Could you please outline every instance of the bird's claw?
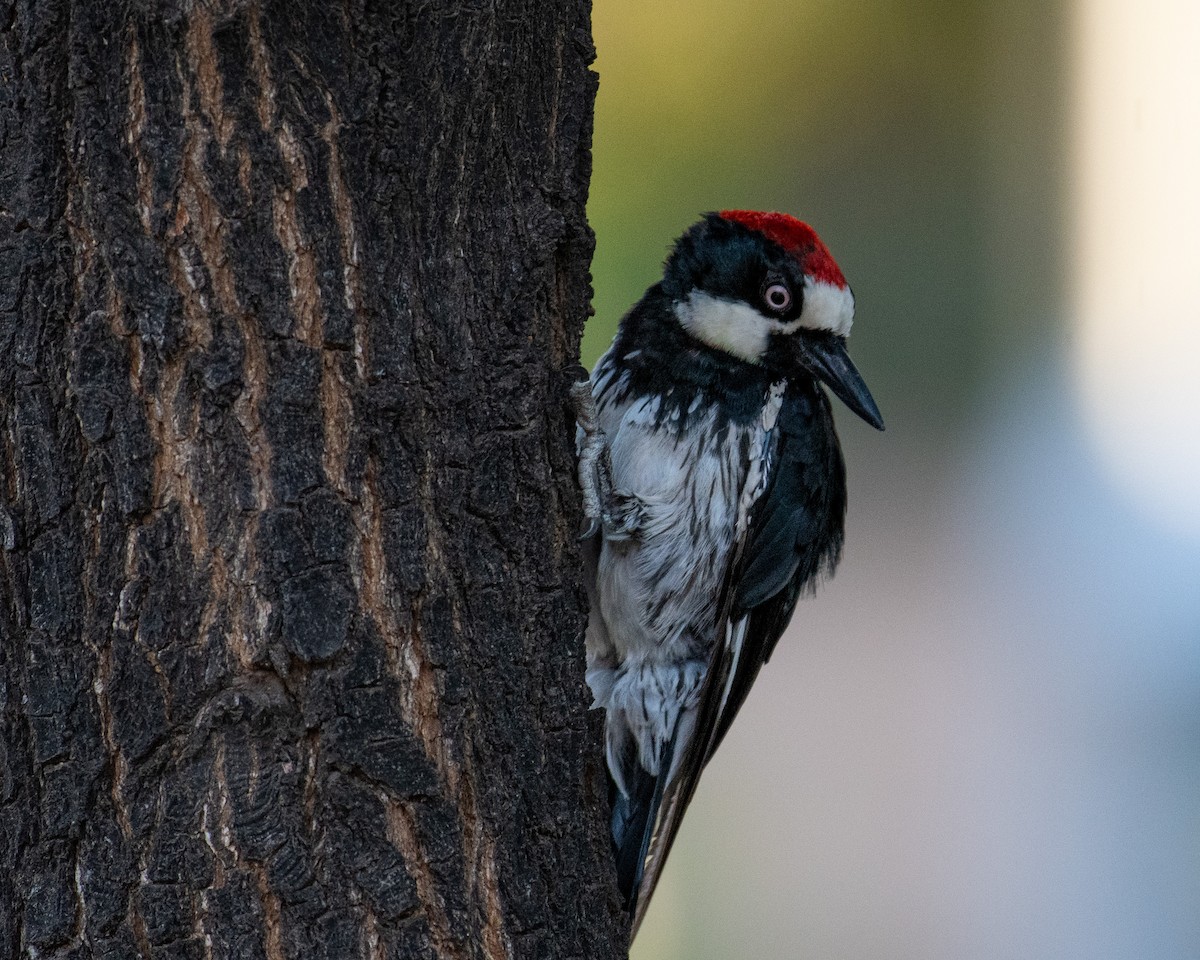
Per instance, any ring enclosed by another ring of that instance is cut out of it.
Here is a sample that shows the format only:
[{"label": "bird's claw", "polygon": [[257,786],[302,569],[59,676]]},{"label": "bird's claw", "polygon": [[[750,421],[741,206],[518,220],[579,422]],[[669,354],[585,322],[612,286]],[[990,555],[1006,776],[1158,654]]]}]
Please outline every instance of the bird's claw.
[{"label": "bird's claw", "polygon": [[581,490],[585,525],[579,539],[587,540],[599,533],[604,525],[605,504],[612,496],[611,474],[609,464],[609,447],[606,435],[600,426],[598,413],[589,380],[580,380],[572,385],[570,393],[574,405],[577,422],[582,434],[578,447],[578,478]]},{"label": "bird's claw", "polygon": [[617,494],[614,490],[611,469],[610,448],[607,437],[600,425],[594,398],[589,381],[579,381],[571,386],[571,397],[575,407],[577,422],[582,433],[578,456],[578,472],[585,522],[579,540],[584,542],[602,532],[609,540],[626,540],[631,538],[639,525],[641,502],[635,497]]}]

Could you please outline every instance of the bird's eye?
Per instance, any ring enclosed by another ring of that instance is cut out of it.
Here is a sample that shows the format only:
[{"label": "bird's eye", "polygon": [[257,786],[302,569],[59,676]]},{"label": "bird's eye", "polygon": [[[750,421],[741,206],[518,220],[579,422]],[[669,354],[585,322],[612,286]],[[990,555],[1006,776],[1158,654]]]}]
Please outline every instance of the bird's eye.
[{"label": "bird's eye", "polygon": [[774,312],[783,313],[792,305],[792,295],[788,287],[782,283],[775,282],[770,284],[764,288],[762,296],[767,307]]}]

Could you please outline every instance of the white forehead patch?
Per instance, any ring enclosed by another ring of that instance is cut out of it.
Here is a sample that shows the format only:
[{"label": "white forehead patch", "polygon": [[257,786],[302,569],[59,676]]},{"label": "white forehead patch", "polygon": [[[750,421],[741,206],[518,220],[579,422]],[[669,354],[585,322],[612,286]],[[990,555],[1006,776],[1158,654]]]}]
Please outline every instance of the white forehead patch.
[{"label": "white forehead patch", "polygon": [[766,316],[747,303],[718,298],[700,290],[694,290],[686,301],[677,301],[674,306],[675,313],[684,329],[701,342],[750,363],[759,363],[765,355],[771,334],[790,334],[801,328],[831,332],[839,336],[848,336],[853,322],[854,302],[850,289],[809,279],[804,292],[804,305],[799,317],[786,323]]},{"label": "white forehead patch", "polygon": [[807,279],[805,288],[803,309],[798,320],[793,322],[810,329],[819,330],[826,330],[843,337],[849,334],[854,316],[854,299],[849,287],[840,287],[833,284]]}]

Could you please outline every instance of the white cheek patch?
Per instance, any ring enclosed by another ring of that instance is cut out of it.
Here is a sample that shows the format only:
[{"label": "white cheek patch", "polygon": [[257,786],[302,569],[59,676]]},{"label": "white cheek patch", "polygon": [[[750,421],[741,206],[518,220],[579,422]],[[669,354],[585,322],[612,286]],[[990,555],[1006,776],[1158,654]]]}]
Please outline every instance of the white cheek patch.
[{"label": "white cheek patch", "polygon": [[806,282],[803,309],[799,318],[788,326],[800,325],[809,329],[828,331],[843,337],[849,334],[854,316],[854,298],[849,288],[810,279]]},{"label": "white cheek patch", "polygon": [[686,301],[677,301],[674,306],[676,315],[684,329],[698,340],[747,362],[757,364],[761,361],[766,351],[771,333],[780,328],[778,322],[770,320],[746,303],[721,299],[695,289]]}]

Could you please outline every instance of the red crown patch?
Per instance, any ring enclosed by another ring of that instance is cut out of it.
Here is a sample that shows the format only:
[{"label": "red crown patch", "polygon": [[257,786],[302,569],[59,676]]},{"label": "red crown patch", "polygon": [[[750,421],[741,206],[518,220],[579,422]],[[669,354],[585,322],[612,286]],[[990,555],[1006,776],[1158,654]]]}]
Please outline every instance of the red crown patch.
[{"label": "red crown patch", "polygon": [[844,289],[847,285],[844,276],[824,243],[809,225],[787,214],[772,212],[761,212],[741,210],[722,210],[720,216],[757,231],[779,245],[798,261],[805,272],[815,280]]}]

